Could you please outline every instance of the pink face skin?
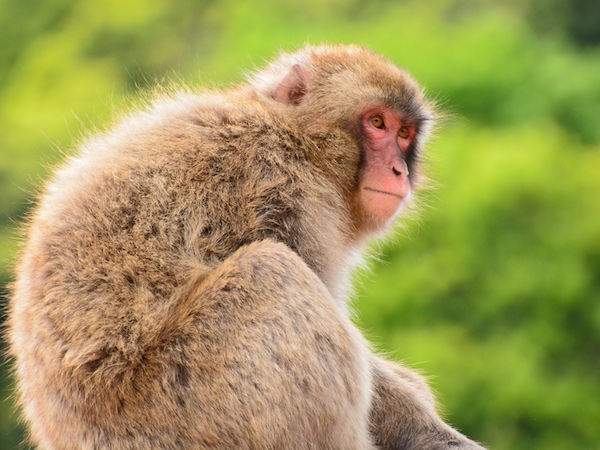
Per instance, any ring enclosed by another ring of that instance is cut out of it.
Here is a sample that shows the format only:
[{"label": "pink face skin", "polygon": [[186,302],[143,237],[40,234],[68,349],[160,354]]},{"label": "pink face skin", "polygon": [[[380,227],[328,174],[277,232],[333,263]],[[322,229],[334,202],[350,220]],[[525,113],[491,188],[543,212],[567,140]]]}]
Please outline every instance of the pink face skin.
[{"label": "pink face skin", "polygon": [[371,110],[364,114],[361,121],[366,140],[365,151],[365,166],[362,172],[359,187],[360,203],[367,214],[378,221],[387,222],[395,217],[410,194],[411,190],[407,165],[405,161],[409,146],[416,136],[417,130],[416,125],[405,121],[400,114],[392,110],[380,108]]}]

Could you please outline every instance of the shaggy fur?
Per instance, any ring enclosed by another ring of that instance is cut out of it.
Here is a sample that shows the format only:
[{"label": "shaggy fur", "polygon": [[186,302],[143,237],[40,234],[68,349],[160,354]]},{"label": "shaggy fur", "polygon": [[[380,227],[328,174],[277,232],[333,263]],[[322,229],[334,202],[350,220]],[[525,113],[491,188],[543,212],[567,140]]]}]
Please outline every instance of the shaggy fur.
[{"label": "shaggy fur", "polygon": [[442,421],[436,413],[432,395],[420,376],[376,357],[347,317],[345,305],[349,274],[367,238],[390,227],[366,215],[355,194],[364,165],[364,140],[356,121],[367,106],[380,105],[399,111],[420,126],[409,163],[411,174],[417,173],[418,157],[432,115],[415,82],[392,64],[364,49],[355,47],[310,47],[300,52],[283,56],[245,84],[227,92],[183,93],[156,101],[149,109],[124,119],[117,127],[84,143],[78,156],[69,160],[48,185],[31,220],[10,302],[9,333],[23,412],[34,444],[50,449],[234,449],[369,449],[378,446],[391,449],[481,449]]}]

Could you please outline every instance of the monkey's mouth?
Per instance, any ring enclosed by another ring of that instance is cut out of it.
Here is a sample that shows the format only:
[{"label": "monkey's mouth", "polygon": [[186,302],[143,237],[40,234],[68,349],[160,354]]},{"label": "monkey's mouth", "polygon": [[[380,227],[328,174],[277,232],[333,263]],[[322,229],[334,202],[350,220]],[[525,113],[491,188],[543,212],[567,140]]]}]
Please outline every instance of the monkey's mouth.
[{"label": "monkey's mouth", "polygon": [[376,188],[365,187],[364,190],[366,190],[374,192],[391,196],[401,199],[405,198],[399,194],[396,194],[391,192],[375,189]]}]

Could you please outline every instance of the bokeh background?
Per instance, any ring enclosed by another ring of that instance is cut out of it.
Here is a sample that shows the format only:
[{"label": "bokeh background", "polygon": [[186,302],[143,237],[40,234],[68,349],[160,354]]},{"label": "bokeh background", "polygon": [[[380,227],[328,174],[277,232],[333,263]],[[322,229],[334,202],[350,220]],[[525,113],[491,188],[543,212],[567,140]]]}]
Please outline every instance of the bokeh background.
[{"label": "bokeh background", "polygon": [[[383,255],[370,272],[357,277],[357,322],[378,348],[430,375],[449,422],[494,449],[600,449],[600,3],[596,0],[434,0],[426,1],[356,0],[222,0],[0,0],[0,296],[4,320],[8,285],[19,239],[17,228],[33,205],[34,194],[55,165],[74,152],[78,141],[91,130],[105,127],[116,113],[127,109],[156,85],[184,79],[192,84],[228,86],[243,79],[243,74],[273,57],[281,49],[296,49],[306,43],[355,43],[369,46],[410,71],[452,117],[439,131],[430,146],[430,174],[436,186],[421,196],[423,207],[418,219],[407,220],[392,241],[382,246]],[[13,412],[12,383],[6,363],[0,373],[0,449],[18,448],[24,434]]]}]

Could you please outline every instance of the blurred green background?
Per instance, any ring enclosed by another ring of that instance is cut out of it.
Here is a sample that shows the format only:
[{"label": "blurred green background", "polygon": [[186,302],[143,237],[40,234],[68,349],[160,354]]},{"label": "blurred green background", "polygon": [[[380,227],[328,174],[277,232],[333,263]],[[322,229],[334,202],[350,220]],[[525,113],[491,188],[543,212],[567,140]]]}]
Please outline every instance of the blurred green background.
[{"label": "blurred green background", "polygon": [[[431,1],[339,0],[256,1],[164,0],[0,0],[0,295],[5,318],[6,294],[18,242],[17,224],[23,221],[43,180],[91,128],[101,128],[155,84],[183,79],[204,85],[229,85],[280,51],[298,48],[305,43],[354,43],[367,45],[409,70],[453,118],[439,130],[430,146],[430,173],[437,186],[420,197],[424,206],[418,219],[406,220],[394,241],[382,246],[383,258],[357,280],[357,321],[377,347],[429,375],[450,423],[494,449],[600,449],[600,3],[596,0],[435,0]],[[0,449],[18,448],[23,432],[14,414],[7,363],[0,373]]]}]

